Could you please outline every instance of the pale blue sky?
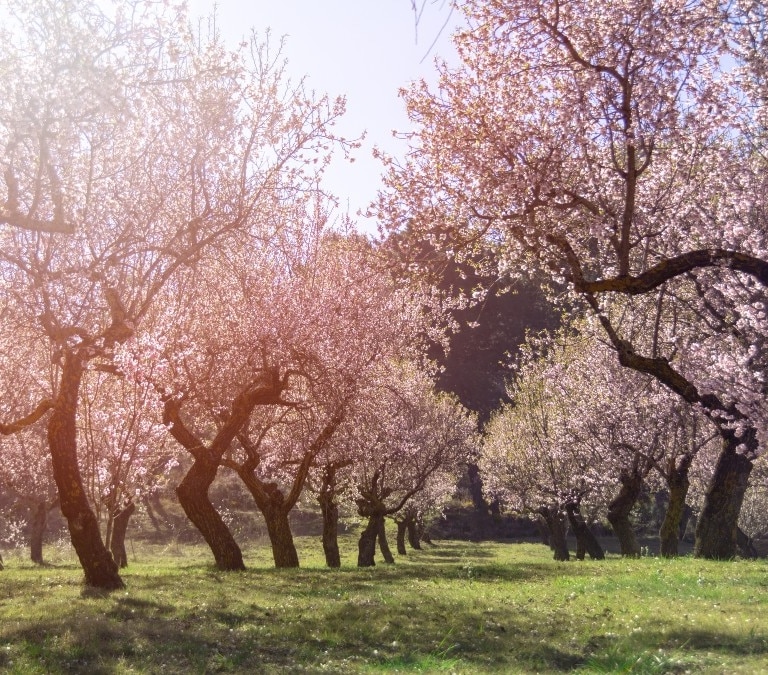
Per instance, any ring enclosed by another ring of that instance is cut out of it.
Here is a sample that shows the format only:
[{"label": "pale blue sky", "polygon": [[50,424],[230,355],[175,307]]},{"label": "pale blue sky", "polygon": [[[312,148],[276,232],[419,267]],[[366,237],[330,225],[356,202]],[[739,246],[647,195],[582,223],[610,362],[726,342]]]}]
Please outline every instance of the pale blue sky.
[{"label": "pale blue sky", "polygon": [[[339,197],[342,209],[354,215],[358,209],[364,209],[375,196],[381,171],[380,164],[371,157],[372,147],[377,146],[393,154],[402,155],[405,151],[404,143],[392,139],[392,130],[407,130],[408,122],[403,105],[397,94],[398,88],[415,79],[435,80],[434,57],[438,55],[453,60],[449,33],[460,17],[456,11],[451,17],[448,0],[429,0],[417,26],[409,0],[217,0],[217,26],[227,38],[235,41],[248,34],[253,27],[261,34],[269,27],[275,40],[286,36],[285,53],[292,78],[306,77],[309,88],[334,96],[347,95],[347,116],[337,129],[346,136],[355,137],[365,130],[367,137],[353,164],[339,160],[329,169],[326,186]],[[214,7],[214,0],[188,0],[192,16],[208,15]],[[357,219],[366,230],[374,225]],[[450,25],[440,32],[447,19]]]}]

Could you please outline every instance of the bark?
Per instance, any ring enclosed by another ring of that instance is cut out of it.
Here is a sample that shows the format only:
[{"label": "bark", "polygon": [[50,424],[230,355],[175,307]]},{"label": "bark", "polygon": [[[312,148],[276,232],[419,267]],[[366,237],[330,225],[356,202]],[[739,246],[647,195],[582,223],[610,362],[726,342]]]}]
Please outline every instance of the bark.
[{"label": "bark", "polygon": [[1,572],[4,568],[3,559],[2,560],[2,556],[0,553],[0,570]]},{"label": "bark", "polygon": [[397,551],[399,555],[406,555],[407,553],[405,544],[405,540],[407,529],[407,524],[405,520],[396,520],[397,529],[396,542]]},{"label": "bark", "polygon": [[358,567],[367,567],[375,565],[375,557],[376,541],[380,527],[379,523],[383,522],[384,516],[378,513],[374,513],[368,517],[368,522],[365,528],[361,533],[358,545]]},{"label": "bark", "polygon": [[689,481],[688,472],[694,455],[685,455],[679,466],[670,465],[667,480],[669,495],[669,499],[663,522],[660,529],[660,554],[666,558],[677,557],[679,553],[678,544],[681,537],[681,526],[686,506],[685,502],[689,487]]},{"label": "bark", "polygon": [[186,515],[201,533],[212,551],[217,569],[228,571],[245,570],[241,550],[225,523],[210,501],[208,491],[218,471],[218,462],[207,461],[202,456],[195,460],[176,490],[179,501]]},{"label": "bark", "polygon": [[382,517],[379,523],[379,527],[377,535],[380,550],[385,562],[389,564],[394,564],[395,560],[388,544],[386,534],[385,519]]},{"label": "bark", "polygon": [[539,531],[541,542],[545,545],[551,548],[550,539],[550,534],[549,529],[547,523],[545,519],[542,515],[538,515],[540,516],[536,519],[536,523]]},{"label": "bark", "polygon": [[333,495],[326,492],[321,492],[318,496],[323,522],[322,541],[326,564],[329,568],[338,568],[341,566],[338,542],[338,507],[334,500]]},{"label": "bark", "polygon": [[105,590],[119,589],[124,587],[118,568],[102,540],[97,519],[89,504],[78,465],[77,448],[76,415],[79,390],[83,373],[83,365],[80,355],[68,351],[64,358],[58,396],[48,423],[48,441],[52,459],[53,475],[58,489],[61,511],[67,521],[72,543],[85,574],[85,583],[90,586]]},{"label": "bark", "polygon": [[130,500],[121,511],[115,514],[113,521],[113,530],[109,548],[116,563],[120,568],[124,568],[128,566],[127,552],[125,546],[125,540],[129,521],[135,510],[135,504]]},{"label": "bark", "polygon": [[262,510],[268,530],[274,561],[276,568],[299,568],[298,554],[295,546],[288,517],[290,509],[285,509],[282,504],[278,503],[269,508]]},{"label": "bark", "polygon": [[753,539],[748,536],[744,531],[737,527],[737,551],[740,557],[748,559],[755,559],[759,557],[759,554],[754,545]]},{"label": "bark", "polygon": [[554,553],[554,559],[560,561],[566,561],[570,560],[570,555],[568,550],[562,513],[555,505],[548,507],[542,507],[539,512],[546,524],[550,534],[550,547]]},{"label": "bark", "polygon": [[43,543],[47,522],[48,512],[50,507],[45,499],[40,499],[34,505],[32,517],[30,525],[30,556],[33,563],[40,565],[44,565],[43,552]]},{"label": "bark", "polygon": [[609,505],[607,517],[619,541],[621,555],[629,557],[640,557],[640,548],[634,533],[629,516],[640,494],[643,483],[642,478],[637,471],[632,472],[623,472],[620,477],[621,487],[617,496]]},{"label": "bark", "polygon": [[749,458],[736,452],[738,438],[726,437],[708,489],[704,505],[697,522],[694,555],[700,558],[725,560],[734,558],[737,552],[737,526],[739,514],[753,464]]},{"label": "bark", "polygon": [[408,540],[411,547],[416,550],[421,550],[420,539],[423,532],[423,527],[420,527],[418,520],[415,518],[411,518],[406,521]]},{"label": "bark", "polygon": [[603,549],[581,515],[578,504],[569,502],[566,506],[566,511],[568,519],[577,541],[577,559],[583,560],[587,553],[591,559],[598,560],[603,560],[605,556]]}]

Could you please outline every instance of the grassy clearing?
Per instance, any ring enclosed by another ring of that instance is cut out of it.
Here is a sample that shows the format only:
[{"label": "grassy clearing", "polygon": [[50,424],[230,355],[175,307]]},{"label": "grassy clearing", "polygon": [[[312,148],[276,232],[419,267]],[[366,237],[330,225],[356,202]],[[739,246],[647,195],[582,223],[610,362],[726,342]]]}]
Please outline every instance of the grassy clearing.
[{"label": "grassy clearing", "polygon": [[40,569],[11,554],[6,556],[6,570],[0,574],[0,671],[14,673],[138,673],[288,672],[379,673],[404,672],[492,673],[580,671],[598,673],[766,672],[768,661],[768,562],[715,563],[685,558],[673,562],[650,557],[629,561],[613,556],[602,562],[555,563],[541,545],[445,542],[399,559],[397,565],[360,570],[354,567],[354,541],[345,539],[343,554],[349,565],[335,571],[324,569],[317,539],[299,539],[302,570],[274,571],[267,546],[245,550],[249,571],[223,574],[214,570],[203,547],[140,548],[124,576],[129,589],[105,595],[83,590],[80,570],[67,552],[47,551],[54,564]]}]

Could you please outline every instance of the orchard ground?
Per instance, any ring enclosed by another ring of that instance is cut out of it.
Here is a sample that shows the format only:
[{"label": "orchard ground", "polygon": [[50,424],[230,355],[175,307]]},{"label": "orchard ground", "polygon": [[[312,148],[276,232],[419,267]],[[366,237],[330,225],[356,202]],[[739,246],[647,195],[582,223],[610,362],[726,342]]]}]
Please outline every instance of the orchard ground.
[{"label": "orchard ground", "polygon": [[0,575],[0,671],[12,673],[216,673],[328,672],[335,673],[434,672],[458,673],[527,672],[764,673],[768,662],[768,560],[714,562],[685,557],[673,561],[652,557],[625,560],[611,553],[605,561],[557,563],[543,544],[441,542],[398,558],[397,564],[364,569],[354,568],[356,539],[346,535],[342,540],[343,567],[338,570],[325,569],[317,537],[297,538],[302,569],[274,570],[267,543],[244,549],[248,571],[224,574],[213,569],[207,548],[184,545],[136,545],[123,575],[128,589],[108,594],[84,590],[81,570],[67,547],[47,548],[48,567],[34,567],[21,553],[6,553],[6,568]]}]

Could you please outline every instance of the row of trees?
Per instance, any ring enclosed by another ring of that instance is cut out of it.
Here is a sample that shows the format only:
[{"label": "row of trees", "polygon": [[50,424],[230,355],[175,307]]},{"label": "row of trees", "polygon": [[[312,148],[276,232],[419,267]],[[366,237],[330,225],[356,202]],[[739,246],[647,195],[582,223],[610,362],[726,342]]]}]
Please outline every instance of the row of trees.
[{"label": "row of trees", "polygon": [[[768,281],[768,221],[766,217],[766,116],[768,57],[764,3],[750,0],[722,1],[469,0],[460,3],[468,24],[454,38],[462,64],[455,68],[439,63],[440,82],[433,92],[423,81],[402,92],[416,130],[410,135],[411,151],[403,161],[391,157],[376,210],[386,232],[397,235],[410,269],[425,270],[456,261],[473,263],[501,280],[543,273],[556,290],[566,288],[565,312],[594,316],[620,365],[656,379],[694,413],[705,415],[717,431],[721,446],[697,525],[695,554],[709,558],[732,558],[736,551],[737,522],[752,469],[768,436],[766,397],[766,285]],[[650,437],[657,425],[647,421]]]},{"label": "row of trees", "polygon": [[[119,2],[111,13],[86,0],[57,3],[4,1],[0,61],[10,91],[0,104],[0,311],[3,366],[0,396],[4,485],[24,496],[34,496],[43,512],[58,502],[88,583],[105,589],[123,586],[116,562],[125,561],[121,543],[134,495],[153,491],[184,451],[187,470],[176,491],[185,513],[205,537],[221,570],[243,568],[241,549],[207,495],[221,467],[229,468],[243,481],[266,520],[277,566],[299,564],[286,518],[308,481],[319,486],[329,515],[325,549],[333,559],[335,497],[348,485],[373,530],[422,492],[440,495],[474,442],[472,422],[453,400],[437,396],[409,360],[431,302],[429,296],[401,288],[378,266],[376,249],[331,219],[335,203],[322,189],[321,176],[333,151],[347,152],[356,144],[333,135],[333,123],[344,111],[344,101],[317,97],[286,77],[281,54],[255,36],[230,52],[217,35],[192,30],[182,10],[140,2]],[[361,543],[360,564],[374,563],[366,541]],[[109,552],[99,527],[105,518]]]},{"label": "row of trees", "polygon": [[[697,524],[696,553],[723,559],[735,555],[738,518],[753,465],[765,440],[766,234],[765,124],[766,78],[765,16],[760,2],[466,0],[467,27],[455,37],[463,64],[453,71],[443,64],[437,92],[420,83],[403,93],[416,128],[407,160],[385,159],[387,174],[376,208],[387,239],[374,246],[332,219],[336,203],[321,185],[332,152],[348,153],[356,144],[332,131],[345,103],[317,96],[286,76],[280,50],[254,36],[231,51],[217,35],[191,29],[183,11],[137,0],[119,1],[111,12],[89,0],[2,0],[0,67],[9,87],[0,104],[0,413],[4,475],[20,496],[34,494],[42,513],[59,504],[89,585],[122,587],[116,560],[135,491],[150,491],[181,456],[186,471],[176,490],[182,509],[203,535],[221,569],[242,569],[241,550],[208,494],[222,467],[238,476],[265,518],[278,566],[298,564],[286,516],[308,484],[316,489],[328,528],[323,541],[330,564],[339,556],[334,540],[337,499],[344,493],[367,521],[359,546],[359,564],[373,563],[373,543],[385,516],[398,514],[405,527],[450,490],[456,470],[476,445],[474,425],[452,398],[437,396],[417,367],[420,339],[441,340],[442,313],[451,299],[433,284],[435,264],[479,268],[469,302],[530,276],[546,274],[567,315],[591,314],[618,363],[647,378],[617,377],[592,347],[566,350],[590,377],[550,395],[553,372],[530,357],[511,395],[519,404],[493,422],[488,477],[525,451],[547,459],[558,485],[528,487],[514,498],[558,519],[564,512],[583,534],[579,511],[602,498],[583,448],[610,462],[623,490],[606,507],[628,553],[634,546],[625,524],[633,490],[654,471],[669,487],[708,443],[711,424],[721,444]],[[566,396],[584,409],[580,423],[554,412]],[[379,262],[393,250],[406,277],[390,275]],[[506,416],[527,433],[521,446],[503,429]],[[99,509],[106,520],[111,552],[102,538]]]}]

